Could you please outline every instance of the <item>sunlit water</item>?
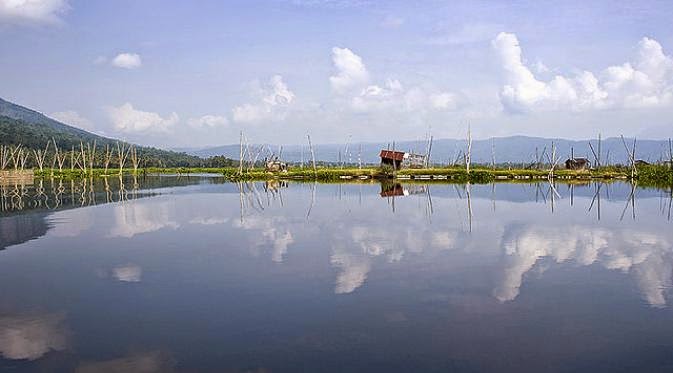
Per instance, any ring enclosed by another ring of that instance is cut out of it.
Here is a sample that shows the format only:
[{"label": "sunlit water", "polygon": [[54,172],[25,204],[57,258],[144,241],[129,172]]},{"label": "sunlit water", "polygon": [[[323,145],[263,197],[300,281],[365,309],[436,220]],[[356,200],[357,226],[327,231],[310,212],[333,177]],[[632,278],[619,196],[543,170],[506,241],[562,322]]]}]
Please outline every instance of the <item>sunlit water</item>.
[{"label": "sunlit water", "polygon": [[576,185],[522,184],[477,185],[257,183],[237,184],[206,177],[167,177],[125,181],[121,192],[119,180],[84,182],[1,188],[0,239],[0,371],[157,372],[282,372],[555,371],[673,371],[673,319],[671,282],[673,278],[673,237],[670,191],[635,188],[625,183]]}]

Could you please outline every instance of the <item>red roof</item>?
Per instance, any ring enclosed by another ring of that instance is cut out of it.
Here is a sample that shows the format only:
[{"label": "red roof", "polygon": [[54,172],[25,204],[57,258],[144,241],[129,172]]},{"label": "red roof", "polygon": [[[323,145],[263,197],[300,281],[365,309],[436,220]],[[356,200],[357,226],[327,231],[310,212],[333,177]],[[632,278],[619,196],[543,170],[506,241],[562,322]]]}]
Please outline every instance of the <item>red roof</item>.
[{"label": "red roof", "polygon": [[402,161],[404,158],[404,152],[385,150],[381,150],[380,155],[381,159],[390,159],[398,161]]}]

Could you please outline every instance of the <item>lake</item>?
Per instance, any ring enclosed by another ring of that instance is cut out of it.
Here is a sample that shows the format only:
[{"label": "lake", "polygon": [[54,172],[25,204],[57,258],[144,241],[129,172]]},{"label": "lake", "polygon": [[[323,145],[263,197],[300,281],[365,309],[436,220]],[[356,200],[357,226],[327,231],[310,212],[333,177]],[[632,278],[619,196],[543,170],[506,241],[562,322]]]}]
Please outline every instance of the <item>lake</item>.
[{"label": "lake", "polygon": [[209,175],[168,176],[131,180],[88,181],[46,182],[32,186],[1,187],[0,233],[0,371],[155,372],[482,372],[673,371],[673,229],[670,191],[635,187],[627,183],[597,184],[500,183],[487,185],[364,183],[325,184],[276,182],[230,183]]}]

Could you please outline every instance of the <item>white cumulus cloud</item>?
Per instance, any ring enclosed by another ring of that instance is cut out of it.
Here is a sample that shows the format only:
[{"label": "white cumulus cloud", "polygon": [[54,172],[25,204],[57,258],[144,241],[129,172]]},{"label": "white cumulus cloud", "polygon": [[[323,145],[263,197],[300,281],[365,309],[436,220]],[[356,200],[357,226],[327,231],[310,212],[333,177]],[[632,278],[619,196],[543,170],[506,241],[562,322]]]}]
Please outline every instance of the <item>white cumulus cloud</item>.
[{"label": "white cumulus cloud", "polygon": [[116,67],[128,69],[133,69],[138,68],[142,66],[142,60],[139,54],[133,53],[121,53],[116,56],[111,60],[111,64]]},{"label": "white cumulus cloud", "polygon": [[228,119],[224,116],[210,115],[206,115],[201,117],[195,118],[190,118],[187,122],[188,125],[195,128],[205,127],[207,128],[226,127],[229,123]]},{"label": "white cumulus cloud", "polygon": [[52,118],[63,123],[87,130],[92,130],[93,128],[92,122],[86,118],[82,117],[77,111],[70,110],[66,111],[56,112],[49,115]]},{"label": "white cumulus cloud", "polygon": [[389,111],[406,112],[414,112],[432,110],[453,110],[457,108],[459,100],[456,94],[430,90],[419,87],[405,88],[399,80],[389,78],[382,84],[368,84],[369,78],[366,67],[361,58],[348,49],[334,48],[333,53],[333,60],[335,67],[339,72],[336,76],[329,77],[335,92],[339,93],[339,99],[347,98],[352,109],[358,112]]},{"label": "white cumulus cloud", "polygon": [[[515,34],[502,32],[492,41],[492,45],[498,56],[504,73],[505,83],[500,93],[500,100],[505,109],[511,112],[525,112],[539,110],[560,110],[569,109],[575,111],[609,108],[633,108],[652,107],[673,104],[673,58],[664,54],[662,46],[655,40],[645,37],[638,43],[638,52],[635,61],[608,67],[598,74],[587,71],[581,71],[571,77],[557,75],[547,82],[536,77],[530,67],[525,64],[518,38]],[[544,65],[539,61],[533,67],[540,71],[539,67]]]},{"label": "white cumulus cloud", "polygon": [[283,81],[283,77],[279,75],[274,75],[267,84],[257,89],[255,95],[257,98],[257,102],[244,104],[233,108],[232,111],[234,121],[239,122],[257,122],[267,120],[275,120],[283,118],[288,107],[292,104],[295,99],[295,94],[288,88],[287,84]]},{"label": "white cumulus cloud", "polygon": [[352,89],[360,89],[368,83],[369,79],[369,74],[363,62],[361,57],[357,55],[347,48],[342,48],[334,47],[332,50],[332,57],[333,63],[337,71],[336,75],[330,76],[329,79],[333,90],[338,93],[345,93]]},{"label": "white cumulus cloud", "polygon": [[69,9],[67,0],[0,0],[0,20],[4,19],[9,22],[18,23],[50,23],[52,24],[61,22],[61,16]]},{"label": "white cumulus cloud", "polygon": [[166,132],[180,120],[176,112],[165,118],[156,113],[143,111],[135,109],[130,103],[126,103],[118,107],[111,107],[107,109],[108,115],[116,130],[123,132]]}]

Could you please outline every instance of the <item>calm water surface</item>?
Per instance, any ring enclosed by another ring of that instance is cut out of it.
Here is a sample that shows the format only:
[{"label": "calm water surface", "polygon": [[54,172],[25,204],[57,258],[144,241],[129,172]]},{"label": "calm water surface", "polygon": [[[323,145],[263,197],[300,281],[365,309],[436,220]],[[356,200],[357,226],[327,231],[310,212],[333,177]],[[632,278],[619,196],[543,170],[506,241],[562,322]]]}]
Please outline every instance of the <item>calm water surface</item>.
[{"label": "calm water surface", "polygon": [[406,372],[437,371],[482,372],[673,371],[673,319],[671,282],[673,278],[673,229],[670,192],[632,187],[628,184],[588,185],[510,184],[485,185],[417,184],[387,185],[375,184],[225,183],[214,177],[126,179],[121,193],[119,180],[54,184],[2,188],[0,219],[0,371],[175,372]]}]

